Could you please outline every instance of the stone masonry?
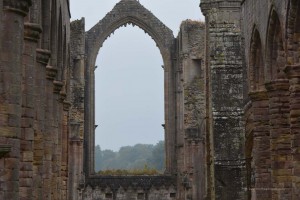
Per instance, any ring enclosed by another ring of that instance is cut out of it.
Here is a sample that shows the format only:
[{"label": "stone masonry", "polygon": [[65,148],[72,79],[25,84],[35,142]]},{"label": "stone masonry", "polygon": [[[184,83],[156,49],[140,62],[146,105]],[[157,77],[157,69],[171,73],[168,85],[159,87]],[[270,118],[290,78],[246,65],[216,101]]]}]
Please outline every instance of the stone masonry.
[{"label": "stone masonry", "polygon": [[[143,200],[212,200],[216,199],[233,200],[251,199],[264,200],[300,200],[300,27],[300,0],[201,0],[200,8],[205,17],[205,22],[186,20],[182,22],[177,36],[137,0],[120,0],[111,11],[92,28],[86,32],[84,18],[70,22],[69,0],[0,0],[0,200],[67,200]],[[164,174],[153,176],[100,176],[94,172],[95,114],[94,79],[95,61],[104,41],[118,28],[129,24],[136,25],[152,37],[161,53],[164,66],[166,170]]]}]

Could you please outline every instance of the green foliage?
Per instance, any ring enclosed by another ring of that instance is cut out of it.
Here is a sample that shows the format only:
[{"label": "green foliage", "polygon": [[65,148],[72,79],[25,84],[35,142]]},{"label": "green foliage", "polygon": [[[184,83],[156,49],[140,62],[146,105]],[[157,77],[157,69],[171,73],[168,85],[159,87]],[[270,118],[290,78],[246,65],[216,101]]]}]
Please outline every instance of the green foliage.
[{"label": "green foliage", "polygon": [[146,164],[143,169],[132,169],[128,170],[122,169],[115,169],[101,170],[97,173],[100,175],[113,175],[117,176],[124,175],[157,175],[161,173],[155,169],[151,168],[149,168]]},{"label": "green foliage", "polygon": [[165,155],[164,144],[165,142],[161,141],[155,145],[143,144],[137,144],[133,146],[127,146],[121,147],[118,152],[114,152],[110,150],[103,150],[103,152],[98,144],[95,148],[95,170],[100,172],[98,174],[107,175],[120,175],[118,174],[127,175],[152,175],[164,172]]}]

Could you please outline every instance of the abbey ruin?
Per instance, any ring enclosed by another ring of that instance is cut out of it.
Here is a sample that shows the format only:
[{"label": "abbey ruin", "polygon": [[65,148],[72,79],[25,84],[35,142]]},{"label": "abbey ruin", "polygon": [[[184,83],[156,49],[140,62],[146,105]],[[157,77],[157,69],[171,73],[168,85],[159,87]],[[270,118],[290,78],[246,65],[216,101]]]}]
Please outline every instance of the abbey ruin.
[{"label": "abbey ruin", "polygon": [[[300,0],[200,0],[200,8],[205,17],[205,22],[189,20],[183,21],[177,36],[137,0],[120,0],[111,11],[90,30],[85,30],[84,18],[70,22],[70,0],[0,0],[0,149],[0,200],[7,200],[211,200],[276,200],[300,200]],[[166,169],[164,174],[153,176],[99,176],[94,171],[95,120],[95,90],[94,73],[97,54],[106,38],[118,28],[128,24],[136,25],[152,37],[161,53],[164,62],[165,126]]]}]

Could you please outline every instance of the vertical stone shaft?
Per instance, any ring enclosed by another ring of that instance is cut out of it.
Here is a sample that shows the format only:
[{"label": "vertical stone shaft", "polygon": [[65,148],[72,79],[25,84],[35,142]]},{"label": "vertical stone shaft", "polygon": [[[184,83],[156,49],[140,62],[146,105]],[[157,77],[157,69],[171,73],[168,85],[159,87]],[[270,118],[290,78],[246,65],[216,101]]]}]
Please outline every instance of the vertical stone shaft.
[{"label": "vertical stone shaft", "polygon": [[22,83],[23,87],[22,108],[21,138],[20,170],[20,189],[20,199],[32,199],[33,185],[33,161],[34,139],[34,125],[35,103],[35,91],[36,61],[36,50],[37,44],[41,30],[40,26],[37,24],[29,23],[25,23],[25,30],[24,39],[25,39],[23,51],[23,64]]},{"label": "vertical stone shaft", "polygon": [[263,90],[264,91],[259,91],[253,92],[249,94],[252,103],[253,125],[253,140],[252,163],[255,180],[254,183],[254,188],[252,188],[252,198],[259,199],[271,199],[271,175],[269,170],[271,167],[270,141],[269,130],[269,119],[268,115],[269,109],[269,103],[267,91]]},{"label": "vertical stone shaft", "polygon": [[3,9],[1,18],[2,30],[6,30],[1,33],[1,48],[6,51],[1,52],[1,63],[0,70],[1,74],[0,79],[0,125],[1,129],[0,134],[0,144],[6,144],[12,146],[10,153],[4,158],[0,160],[0,167],[2,176],[0,176],[0,182],[5,183],[6,187],[1,186],[0,199],[5,199],[16,200],[20,199],[19,192],[19,166],[20,152],[21,120],[22,86],[21,88],[22,80],[22,56],[24,29],[24,17],[27,13],[32,1],[29,0],[9,0],[3,1],[3,5],[0,9]]},{"label": "vertical stone shaft", "polygon": [[62,182],[61,189],[61,199],[67,199],[67,193],[68,169],[68,150],[69,142],[68,144],[69,134],[69,111],[70,103],[65,101],[63,105],[64,105],[63,119],[62,136],[62,140],[61,147],[62,151],[61,166],[61,184]]},{"label": "vertical stone shaft", "polygon": [[278,79],[266,84],[266,87],[268,91],[269,101],[269,120],[270,128],[271,150],[271,157],[272,179],[272,199],[291,199],[291,181],[292,175],[291,139],[290,135],[289,114],[289,84],[288,80],[284,79]]},{"label": "vertical stone shaft", "polygon": [[35,97],[36,109],[35,124],[34,129],[35,127],[34,146],[34,155],[33,170],[35,175],[33,180],[34,184],[34,190],[33,195],[34,199],[43,200],[43,193],[42,189],[43,183],[42,178],[43,180],[44,168],[45,167],[43,164],[45,151],[44,153],[44,134],[46,131],[46,125],[47,121],[45,120],[46,116],[45,108],[46,108],[45,101],[46,103],[46,91],[45,93],[46,85],[46,67],[48,63],[50,56],[50,51],[43,49],[37,49],[37,56],[36,73],[37,75],[35,81],[35,88],[36,93]]},{"label": "vertical stone shaft", "polygon": [[54,98],[52,104],[53,102],[53,129],[52,142],[53,140],[52,153],[52,181],[51,186],[53,191],[52,192],[52,199],[57,199],[57,195],[59,194],[60,186],[60,163],[61,157],[60,159],[61,152],[60,154],[61,148],[61,144],[60,146],[61,140],[61,120],[62,106],[60,96],[59,94],[63,86],[63,83],[59,81],[54,80],[53,83],[53,96]]},{"label": "vertical stone shaft", "polygon": [[54,113],[53,106],[54,97],[53,92],[53,81],[56,75],[57,71],[53,66],[47,65],[46,70],[46,79],[47,77],[45,92],[46,90],[46,106],[45,110],[46,114],[45,121],[46,119],[45,127],[45,131],[43,135],[44,137],[44,165],[43,186],[43,200],[47,200],[51,199],[52,187],[51,189],[52,171],[52,152],[54,151],[53,146],[53,136],[55,133],[53,127],[53,111]]},{"label": "vertical stone shaft", "polygon": [[290,123],[292,146],[293,168],[293,177],[292,184],[293,193],[292,191],[293,196],[292,198],[293,200],[300,199],[300,65],[296,65],[292,66],[287,66],[286,68],[286,72],[288,76],[290,85]]}]

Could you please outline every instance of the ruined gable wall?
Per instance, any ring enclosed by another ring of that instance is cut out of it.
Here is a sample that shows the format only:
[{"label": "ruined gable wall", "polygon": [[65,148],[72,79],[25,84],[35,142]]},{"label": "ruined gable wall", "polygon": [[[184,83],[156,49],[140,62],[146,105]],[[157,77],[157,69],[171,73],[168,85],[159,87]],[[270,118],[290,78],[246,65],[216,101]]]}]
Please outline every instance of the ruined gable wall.
[{"label": "ruined gable wall", "polygon": [[197,21],[187,20],[182,22],[177,40],[178,48],[178,58],[177,83],[179,91],[177,95],[178,110],[177,145],[176,153],[177,151],[178,189],[178,198],[182,199],[185,198],[201,199],[205,197],[206,193],[206,180],[205,151],[205,132],[205,96],[204,53],[204,40],[205,34],[204,23]]}]

